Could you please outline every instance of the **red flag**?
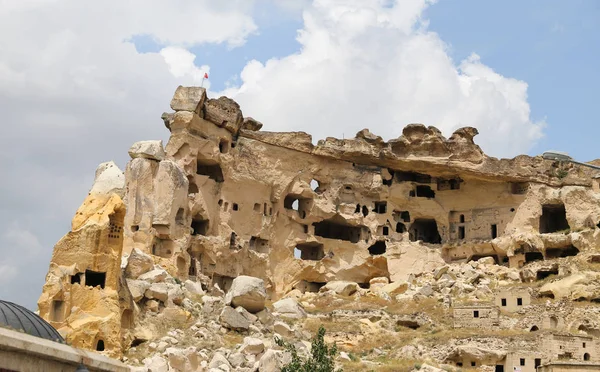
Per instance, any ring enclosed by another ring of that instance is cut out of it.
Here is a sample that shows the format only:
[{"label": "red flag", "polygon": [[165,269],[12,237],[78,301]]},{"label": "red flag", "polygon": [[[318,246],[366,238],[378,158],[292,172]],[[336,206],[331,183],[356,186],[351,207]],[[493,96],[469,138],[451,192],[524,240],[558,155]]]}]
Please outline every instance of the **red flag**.
[{"label": "red flag", "polygon": [[205,73],[204,75],[204,79],[208,79],[209,78],[208,73]]}]

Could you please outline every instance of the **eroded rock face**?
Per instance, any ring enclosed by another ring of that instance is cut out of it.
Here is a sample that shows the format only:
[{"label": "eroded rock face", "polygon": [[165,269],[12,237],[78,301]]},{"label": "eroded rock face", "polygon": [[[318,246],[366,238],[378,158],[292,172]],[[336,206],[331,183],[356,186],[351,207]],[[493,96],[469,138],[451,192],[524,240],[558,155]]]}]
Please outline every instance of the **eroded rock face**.
[{"label": "eroded rock face", "polygon": [[[238,103],[226,97],[207,99],[204,88],[178,87],[170,105],[175,112],[161,116],[172,135],[163,150],[161,141],[142,141],[133,145],[124,175],[112,162],[99,166],[94,186],[72,221],[72,230],[56,246],[40,302],[40,315],[62,330],[74,345],[94,350],[101,339],[107,353],[117,356],[144,338],[132,330],[135,324],[159,320],[183,323],[195,314],[211,317],[213,330],[197,329],[197,336],[207,338],[223,329],[256,332],[252,327],[272,326],[273,319],[265,304],[273,302],[272,311],[279,318],[306,319],[303,300],[332,295],[348,298],[370,296],[378,301],[422,300],[432,298],[451,307],[454,296],[470,296],[477,299],[491,296],[487,272],[498,276],[499,285],[516,282],[534,282],[555,274],[573,279],[546,286],[542,294],[573,299],[597,300],[600,296],[595,289],[596,277],[545,264],[548,260],[575,256],[599,246],[600,197],[587,171],[526,156],[500,160],[486,156],[474,141],[478,129],[469,127],[457,129],[448,139],[437,129],[420,124],[407,124],[399,138],[388,141],[364,128],[352,139],[327,138],[314,145],[309,134],[302,132],[281,133],[260,131],[263,123],[244,117]],[[215,355],[215,364],[257,366],[278,364],[280,353],[269,349],[260,357],[252,352],[238,352],[226,363]],[[173,350],[162,359],[151,359],[147,363],[189,365],[189,357]],[[417,328],[427,322],[405,318],[396,325]]]}]

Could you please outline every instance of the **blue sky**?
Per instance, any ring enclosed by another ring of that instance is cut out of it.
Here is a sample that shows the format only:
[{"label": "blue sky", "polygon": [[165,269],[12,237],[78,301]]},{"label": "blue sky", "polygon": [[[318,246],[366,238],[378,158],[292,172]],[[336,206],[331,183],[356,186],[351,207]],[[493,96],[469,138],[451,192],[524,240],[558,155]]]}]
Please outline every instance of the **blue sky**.
[{"label": "blue sky", "polygon": [[[448,52],[456,64],[474,52],[481,56],[482,62],[504,76],[525,81],[528,85],[528,98],[533,120],[546,120],[545,135],[527,154],[536,155],[550,149],[566,151],[576,158],[585,161],[600,158],[595,146],[600,136],[600,124],[594,115],[598,97],[597,90],[600,84],[600,2],[589,0],[559,1],[510,0],[499,2],[468,0],[454,1],[440,0],[424,12],[424,16],[429,22],[429,30],[436,32],[449,46]],[[196,63],[211,65],[210,78],[213,90],[221,91],[230,83],[239,83],[238,75],[249,60],[256,59],[264,63],[271,58],[279,58],[298,52],[301,46],[296,40],[298,31],[303,26],[300,14],[291,14],[265,2],[254,13],[260,32],[249,37],[242,47],[231,48],[224,44],[210,44],[189,48],[197,56]],[[150,37],[137,37],[132,39],[140,52],[158,52],[164,45],[155,44]]]},{"label": "blue sky", "polygon": [[456,2],[442,0],[426,11],[425,16],[431,20],[430,28],[441,35],[442,39],[451,44],[450,53],[455,60],[460,60],[475,50],[485,63],[504,75],[523,80],[529,84],[528,94],[533,118],[546,118],[545,137],[529,152],[532,156],[547,150],[552,149],[567,151],[575,158],[584,161],[600,158],[597,144],[600,139],[600,124],[596,112],[598,104],[600,81],[600,2],[592,0],[578,0],[568,1],[552,0],[544,1],[524,0],[494,1],[461,0],[459,7]]},{"label": "blue sky", "polygon": [[[194,0],[150,1],[148,6],[138,6],[141,0],[94,2],[81,6],[80,0],[64,0],[60,2],[10,2],[0,9],[0,107],[3,117],[5,146],[0,154],[3,174],[7,175],[0,184],[0,298],[20,303],[35,310],[54,245],[69,230],[71,218],[91,187],[97,164],[113,160],[124,170],[129,146],[138,140],[167,139],[169,134],[160,118],[177,86],[198,84],[199,66],[210,66],[210,94],[230,94],[241,106],[244,113],[264,123],[263,130],[309,132],[315,141],[330,136],[350,138],[365,127],[387,139],[399,137],[405,124],[418,122],[439,127],[447,137],[460,126],[476,126],[481,134],[474,139],[489,155],[511,157],[524,153],[535,155],[549,149],[566,151],[582,162],[600,158],[597,143],[600,133],[596,111],[600,81],[600,2],[596,0],[509,0],[505,1],[441,0],[426,8],[421,0],[384,1],[374,0],[230,0],[226,1]],[[428,20],[426,32],[415,19]]]}]

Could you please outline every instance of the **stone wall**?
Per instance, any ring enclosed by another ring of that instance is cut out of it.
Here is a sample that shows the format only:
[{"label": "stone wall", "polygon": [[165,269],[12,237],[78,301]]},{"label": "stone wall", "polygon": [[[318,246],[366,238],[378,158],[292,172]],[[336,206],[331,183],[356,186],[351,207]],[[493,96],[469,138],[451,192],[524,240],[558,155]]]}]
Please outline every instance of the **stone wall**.
[{"label": "stone wall", "polygon": [[0,370],[7,371],[34,372],[53,372],[74,371],[82,362],[90,372],[128,372],[130,368],[117,361],[98,354],[76,349],[72,347],[0,327]]},{"label": "stone wall", "polygon": [[479,305],[455,307],[453,309],[454,328],[490,328],[499,325],[499,309],[493,306]]}]

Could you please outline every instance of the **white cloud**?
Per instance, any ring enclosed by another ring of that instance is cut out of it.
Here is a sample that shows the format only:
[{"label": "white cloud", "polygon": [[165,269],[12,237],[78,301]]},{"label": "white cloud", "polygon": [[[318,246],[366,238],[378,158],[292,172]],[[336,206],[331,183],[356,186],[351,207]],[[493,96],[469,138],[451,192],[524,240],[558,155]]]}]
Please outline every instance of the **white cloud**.
[{"label": "white cloud", "polygon": [[[193,55],[180,49],[168,48],[159,53],[139,53],[129,40],[136,35],[148,35],[162,45],[179,48],[206,43],[221,43],[230,46],[240,45],[257,28],[250,14],[254,1],[240,0],[223,1],[201,0],[143,0],[82,2],[78,0],[0,0],[0,107],[3,129],[3,150],[0,154],[4,179],[0,184],[0,226],[10,226],[14,220],[26,231],[0,233],[0,256],[11,260],[0,262],[0,280],[10,280],[17,273],[23,273],[16,285],[0,285],[0,298],[17,301],[33,309],[47,271],[53,245],[69,230],[71,217],[88,192],[97,164],[114,159],[122,168],[127,160],[127,150],[133,142],[145,139],[167,139],[168,133],[159,115],[168,110],[171,97],[177,86],[197,83],[199,70],[208,70],[208,66],[194,67]],[[25,248],[38,250],[39,254],[23,254]]]},{"label": "white cloud", "polygon": [[[178,85],[198,84],[203,72],[210,70],[184,48],[207,43],[220,43],[232,47],[241,44],[258,29],[251,16],[255,3],[276,2],[294,14],[303,7],[304,26],[297,37],[303,47],[298,53],[263,63],[252,61],[247,64],[229,92],[236,94],[244,112],[264,122],[267,130],[304,130],[320,138],[328,135],[349,137],[366,126],[389,138],[398,136],[406,123],[419,122],[438,126],[446,132],[464,124],[479,127],[487,151],[512,154],[524,151],[541,133],[540,125],[530,122],[525,83],[502,77],[474,57],[455,65],[447,55],[446,46],[435,33],[427,32],[422,13],[430,2],[423,0],[315,0],[312,4],[307,0],[227,0],[140,0],[83,2],[79,0],[0,0],[0,107],[3,129],[3,149],[0,156],[4,178],[0,185],[0,226],[16,227],[18,231],[0,232],[0,285],[0,298],[12,300],[33,308],[41,289],[54,244],[68,231],[72,216],[90,188],[97,164],[114,159],[122,168],[128,159],[127,151],[132,142],[147,139],[167,139],[168,133],[160,118]],[[139,53],[129,40],[136,35],[148,35],[164,47],[160,53]],[[20,279],[12,285],[16,274]]]},{"label": "white cloud", "polygon": [[301,52],[279,59],[272,59],[264,63],[250,61],[240,75],[242,83],[237,87],[227,89],[224,93],[235,97],[246,114],[261,120],[265,125],[264,129],[280,131],[301,130],[311,133],[315,141],[326,136],[349,137],[366,127],[388,139],[398,137],[404,125],[415,122],[438,126],[447,136],[461,126],[473,126],[479,129],[481,135],[475,139],[489,154],[497,156],[514,156],[530,149],[541,136],[544,123],[532,121],[527,96],[527,83],[502,76],[481,62],[478,56],[473,54],[456,65],[448,55],[447,46],[438,35],[427,30],[427,22],[422,20],[422,13],[432,1],[420,0],[387,1],[379,0],[316,0],[303,12],[304,28],[300,31],[298,39],[302,46]]},{"label": "white cloud", "polygon": [[[197,57],[186,49],[178,47],[168,47],[162,49],[160,53],[169,67],[169,71],[177,78],[186,77],[190,79],[192,84],[197,85],[202,84],[203,77],[210,72],[210,66],[204,65],[198,68],[194,63],[195,58]],[[207,79],[203,86],[209,89],[210,85]]]}]

